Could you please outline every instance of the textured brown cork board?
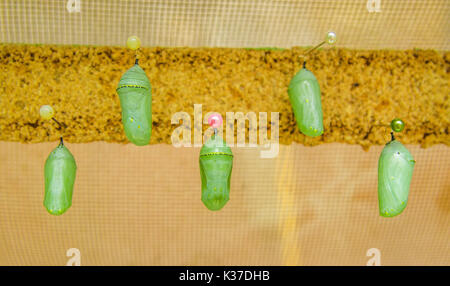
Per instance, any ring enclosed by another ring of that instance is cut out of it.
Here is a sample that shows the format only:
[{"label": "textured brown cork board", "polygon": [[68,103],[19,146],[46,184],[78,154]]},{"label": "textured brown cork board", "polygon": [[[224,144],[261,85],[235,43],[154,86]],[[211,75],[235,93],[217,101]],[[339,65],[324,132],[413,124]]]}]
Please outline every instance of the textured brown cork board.
[{"label": "textured brown cork board", "polygon": [[[391,51],[386,50],[366,51],[335,49],[317,51],[308,58],[307,67],[316,75],[321,87],[325,130],[322,136],[315,138],[306,137],[297,130],[286,90],[292,77],[301,67],[303,50],[298,48],[287,50],[261,50],[210,48],[143,48],[140,63],[152,83],[153,97],[153,130],[151,143],[171,143],[171,134],[178,125],[171,125],[171,116],[177,112],[184,111],[193,116],[194,104],[202,104],[203,115],[211,111],[220,112],[224,117],[226,112],[268,112],[280,112],[280,143],[287,144],[295,142],[307,145],[335,142],[358,144],[365,148],[386,143],[389,138],[389,122],[397,116],[406,122],[406,128],[398,137],[403,143],[420,145],[425,147],[441,143],[450,144],[449,128],[450,124],[450,53],[425,50]],[[121,122],[121,111],[118,97],[115,90],[120,77],[134,62],[134,53],[124,48],[14,45],[0,45],[0,141],[38,142],[53,141],[63,134],[67,142],[89,142],[94,141],[127,142]],[[56,118],[67,126],[63,132],[57,129],[57,124],[39,119],[39,107],[44,104],[51,104],[56,112]]]}]

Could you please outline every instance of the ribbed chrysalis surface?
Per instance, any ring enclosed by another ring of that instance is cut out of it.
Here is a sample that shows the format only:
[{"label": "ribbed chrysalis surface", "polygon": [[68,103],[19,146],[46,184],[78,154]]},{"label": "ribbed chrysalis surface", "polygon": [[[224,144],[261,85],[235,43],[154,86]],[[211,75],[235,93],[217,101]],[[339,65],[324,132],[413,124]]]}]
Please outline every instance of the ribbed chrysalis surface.
[{"label": "ribbed chrysalis surface", "polygon": [[203,146],[200,152],[200,156],[199,160],[202,186],[202,200],[204,204],[208,209],[213,211],[222,209],[229,199],[230,189],[230,184],[233,160],[233,155],[230,148],[220,136],[213,135]]},{"label": "ribbed chrysalis surface", "polygon": [[323,134],[323,119],[320,88],[317,80],[313,73],[303,67],[291,80],[288,90],[290,100],[294,113],[298,128],[302,133],[308,136],[315,137]]},{"label": "ribbed chrysalis surface", "polygon": [[407,205],[410,185],[415,161],[407,148],[403,146],[398,140],[392,140],[385,146],[380,156],[378,166],[378,194],[380,215],[386,217],[393,217],[401,213]]},{"label": "ribbed chrysalis surface", "polygon": [[77,167],[73,156],[71,153],[61,142],[49,155],[45,163],[44,173],[45,181],[45,190],[44,205],[48,212],[53,215],[61,215],[71,206],[72,202],[73,187],[75,180]]},{"label": "ribbed chrysalis surface", "polygon": [[151,85],[143,69],[138,64],[134,64],[122,77],[118,85],[117,90],[120,100],[122,111],[122,121],[125,133],[129,141],[130,141],[136,145],[141,146],[149,144],[152,130],[152,108]]}]

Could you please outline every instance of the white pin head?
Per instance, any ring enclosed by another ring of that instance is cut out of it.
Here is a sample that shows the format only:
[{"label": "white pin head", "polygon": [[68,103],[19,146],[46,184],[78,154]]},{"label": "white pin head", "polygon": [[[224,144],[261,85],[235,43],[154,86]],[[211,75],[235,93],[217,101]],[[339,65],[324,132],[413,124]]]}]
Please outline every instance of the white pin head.
[{"label": "white pin head", "polygon": [[332,45],[336,42],[337,38],[336,33],[331,31],[327,33],[326,40],[325,40],[328,44]]}]

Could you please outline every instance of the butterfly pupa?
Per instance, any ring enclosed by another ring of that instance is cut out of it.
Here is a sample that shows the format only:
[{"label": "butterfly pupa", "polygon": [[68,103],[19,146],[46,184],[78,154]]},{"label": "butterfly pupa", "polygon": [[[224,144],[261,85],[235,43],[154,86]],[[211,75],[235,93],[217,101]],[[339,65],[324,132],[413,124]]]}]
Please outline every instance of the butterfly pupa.
[{"label": "butterfly pupa", "polygon": [[53,215],[60,215],[67,211],[67,210],[72,204],[72,198],[77,166],[74,157],[64,144],[61,137],[61,142],[49,155],[45,163],[44,171],[45,185],[44,205],[48,212]]},{"label": "butterfly pupa", "polygon": [[407,205],[411,180],[415,163],[415,161],[408,149],[399,142],[393,138],[391,141],[386,144],[381,153],[378,164],[378,189],[379,211],[381,216],[386,217],[393,217],[403,212]]},{"label": "butterfly pupa", "polygon": [[201,177],[202,193],[201,200],[208,209],[214,211],[222,209],[229,200],[230,190],[230,184],[233,161],[233,155],[230,148],[222,138],[214,134],[203,146],[201,149],[199,159]]},{"label": "butterfly pupa", "polygon": [[149,144],[152,130],[152,107],[151,84],[143,69],[137,63],[127,71],[125,73],[120,80],[117,89],[118,94],[122,111],[122,122],[127,139],[138,146],[141,146]]},{"label": "butterfly pupa", "polygon": [[312,72],[303,67],[292,79],[288,88],[288,92],[291,104],[297,124],[298,129],[304,134],[311,137],[320,136],[324,132],[323,123],[323,115],[322,111],[320,87],[316,78]]}]

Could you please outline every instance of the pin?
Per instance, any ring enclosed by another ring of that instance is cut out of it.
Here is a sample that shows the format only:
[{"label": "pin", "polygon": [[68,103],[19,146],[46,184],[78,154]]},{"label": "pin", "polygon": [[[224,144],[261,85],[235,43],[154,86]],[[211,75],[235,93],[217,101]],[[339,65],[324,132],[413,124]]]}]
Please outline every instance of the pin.
[{"label": "pin", "polygon": [[135,51],[135,64],[138,65],[139,55],[139,51],[141,43],[139,37],[135,36],[130,36],[127,40],[127,47],[130,49]]},{"label": "pin", "polygon": [[[305,57],[313,51],[317,49],[326,43],[330,44],[328,45],[333,45],[336,43],[337,37],[336,33],[332,31],[331,31],[327,33],[325,40],[320,43],[312,48],[309,49],[302,55],[301,56]],[[307,61],[304,61],[303,66],[305,69],[306,62]]]},{"label": "pin", "polygon": [[54,116],[55,113],[53,108],[49,105],[42,105],[39,112],[42,119],[49,120],[51,119],[52,120],[56,123],[57,123],[59,128],[57,129],[63,129],[65,126],[66,125],[62,123],[57,120]]}]

